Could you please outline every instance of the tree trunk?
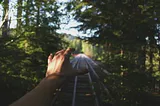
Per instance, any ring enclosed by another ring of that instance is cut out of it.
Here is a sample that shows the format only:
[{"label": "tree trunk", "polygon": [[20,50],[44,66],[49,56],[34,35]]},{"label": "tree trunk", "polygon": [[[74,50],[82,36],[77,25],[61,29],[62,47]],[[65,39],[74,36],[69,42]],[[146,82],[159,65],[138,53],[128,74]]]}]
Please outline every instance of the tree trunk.
[{"label": "tree trunk", "polygon": [[159,64],[158,69],[160,72],[160,48],[159,51],[159,60],[158,58]]},{"label": "tree trunk", "polygon": [[145,72],[146,66],[145,67],[146,57],[146,46],[141,46],[140,51],[138,52],[138,56],[137,60],[138,58],[137,63],[137,67],[141,72]]},{"label": "tree trunk", "polygon": [[153,54],[152,47],[150,47],[149,58],[150,56],[149,62],[150,60],[150,68],[149,69],[151,73],[153,70]]},{"label": "tree trunk", "polygon": [[3,9],[3,18],[4,22],[2,26],[2,37],[8,37],[8,15],[5,15],[8,13],[9,9],[9,0],[4,0]]},{"label": "tree trunk", "polygon": [[18,0],[17,3],[18,3],[17,14],[17,30],[19,33],[22,23],[21,19],[22,17],[22,0]]},{"label": "tree trunk", "polygon": [[40,35],[39,34],[39,29],[40,17],[40,4],[41,3],[37,2],[37,13],[36,22],[37,20],[36,25],[36,36]]},{"label": "tree trunk", "polygon": [[142,58],[141,62],[142,60],[141,65],[141,70],[144,72],[146,69],[146,64],[145,66],[146,58],[146,46],[143,46],[142,49]]},{"label": "tree trunk", "polygon": [[[160,95],[160,82],[159,80],[157,86],[158,84],[158,92]],[[160,72],[160,58],[158,59],[159,63],[158,69]],[[159,50],[159,58],[160,56],[160,48]]]},{"label": "tree trunk", "polygon": [[26,9],[25,13],[26,11],[25,16],[25,26],[29,26],[29,14],[30,6],[29,8],[30,0],[27,0],[27,5],[25,11]]}]

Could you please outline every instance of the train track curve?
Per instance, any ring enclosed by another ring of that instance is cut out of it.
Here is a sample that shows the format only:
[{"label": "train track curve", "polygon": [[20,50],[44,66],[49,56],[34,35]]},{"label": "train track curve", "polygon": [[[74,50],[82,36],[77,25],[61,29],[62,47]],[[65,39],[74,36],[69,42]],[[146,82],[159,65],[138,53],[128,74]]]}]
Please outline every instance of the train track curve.
[{"label": "train track curve", "polygon": [[[105,106],[107,105],[103,103],[103,100],[101,100],[101,97],[105,91],[109,98],[110,96],[109,92],[107,88],[100,79],[101,75],[103,77],[105,73],[104,73],[102,69],[100,68],[96,68],[98,67],[97,63],[84,54],[78,54],[75,58],[71,60],[72,67],[76,69],[82,69],[87,68],[89,71],[90,72],[84,75],[78,76],[77,76],[71,79],[70,80],[68,83],[63,84],[63,86],[59,89],[57,89],[57,91],[54,95],[54,100],[53,98],[52,106]],[[97,71],[97,69],[100,70],[102,70],[102,71]]]}]

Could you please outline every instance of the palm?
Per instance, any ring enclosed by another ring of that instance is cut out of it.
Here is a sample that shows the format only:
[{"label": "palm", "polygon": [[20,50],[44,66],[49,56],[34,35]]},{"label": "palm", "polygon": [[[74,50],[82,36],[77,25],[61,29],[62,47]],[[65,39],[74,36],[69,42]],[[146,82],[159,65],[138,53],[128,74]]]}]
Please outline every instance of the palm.
[{"label": "palm", "polygon": [[73,76],[84,73],[89,72],[86,70],[79,72],[77,70],[73,69],[71,64],[69,60],[70,55],[73,50],[74,49],[68,49],[66,50],[62,50],[57,52],[54,56],[53,58],[52,54],[49,55],[48,60],[48,66],[46,76],[54,74],[60,74],[66,76]]}]

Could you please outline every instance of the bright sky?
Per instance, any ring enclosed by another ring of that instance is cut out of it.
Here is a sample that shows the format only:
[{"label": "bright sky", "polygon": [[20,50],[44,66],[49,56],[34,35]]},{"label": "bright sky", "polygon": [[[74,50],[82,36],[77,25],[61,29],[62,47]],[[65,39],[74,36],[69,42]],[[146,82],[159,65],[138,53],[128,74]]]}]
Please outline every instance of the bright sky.
[{"label": "bright sky", "polygon": [[[78,31],[77,29],[71,27],[74,27],[80,24],[80,23],[77,22],[73,19],[67,19],[67,17],[63,17],[62,22],[66,22],[66,20],[68,24],[61,24],[60,27],[61,29],[56,31],[59,33],[63,33],[70,34],[74,36],[87,36],[87,34],[83,34],[83,33]],[[11,22],[11,28],[14,28],[16,24],[16,13],[17,15],[15,7],[17,3],[15,2],[18,0],[9,0],[12,1],[10,5],[10,7],[9,18],[10,16],[12,21]],[[0,8],[0,20],[3,20],[1,19],[3,14],[1,5]],[[72,0],[56,0],[59,2],[67,2]]]}]

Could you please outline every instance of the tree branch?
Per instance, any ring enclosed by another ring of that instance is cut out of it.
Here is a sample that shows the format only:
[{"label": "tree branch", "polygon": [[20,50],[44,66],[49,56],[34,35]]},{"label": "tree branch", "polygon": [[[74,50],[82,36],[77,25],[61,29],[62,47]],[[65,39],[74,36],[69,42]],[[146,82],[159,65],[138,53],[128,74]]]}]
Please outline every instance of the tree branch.
[{"label": "tree branch", "polygon": [[2,27],[8,16],[9,12],[8,10],[7,10],[4,18],[2,22],[0,22],[0,29]]}]

